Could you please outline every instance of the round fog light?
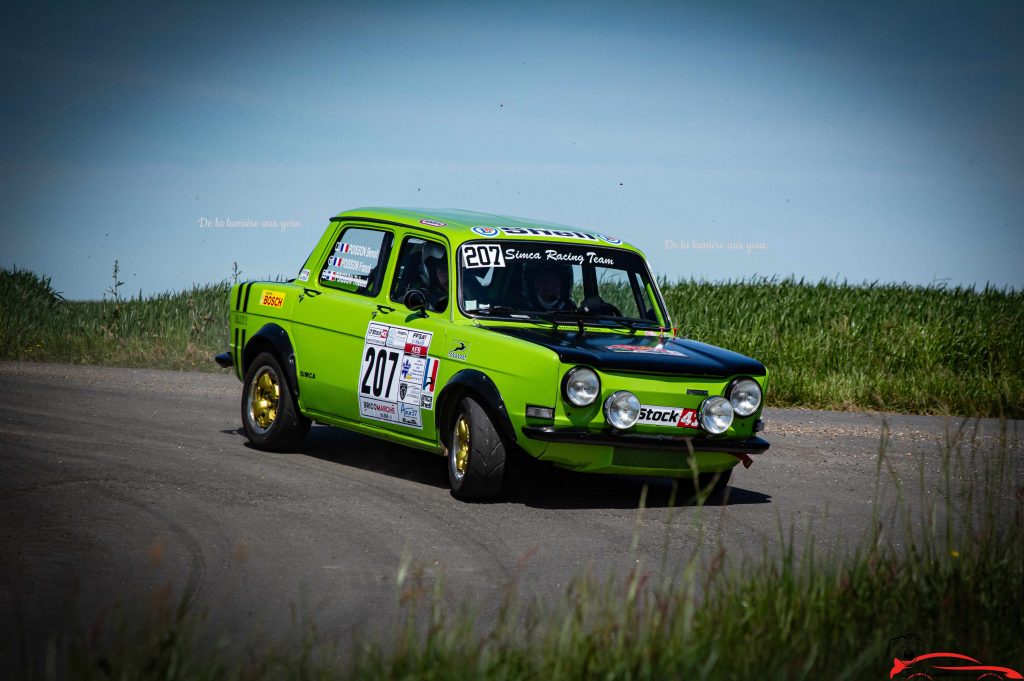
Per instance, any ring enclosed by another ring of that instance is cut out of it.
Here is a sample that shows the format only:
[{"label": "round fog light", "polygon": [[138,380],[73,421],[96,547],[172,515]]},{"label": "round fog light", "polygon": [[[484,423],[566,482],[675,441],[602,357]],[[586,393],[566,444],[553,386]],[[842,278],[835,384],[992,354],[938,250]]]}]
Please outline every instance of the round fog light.
[{"label": "round fog light", "polygon": [[712,434],[722,434],[731,426],[734,415],[734,409],[729,400],[719,396],[713,396],[706,399],[701,405],[699,411],[699,421],[704,430]]},{"label": "round fog light", "polygon": [[604,410],[606,421],[614,428],[622,430],[632,427],[638,421],[640,410],[640,401],[634,394],[628,391],[617,391],[604,402]]}]

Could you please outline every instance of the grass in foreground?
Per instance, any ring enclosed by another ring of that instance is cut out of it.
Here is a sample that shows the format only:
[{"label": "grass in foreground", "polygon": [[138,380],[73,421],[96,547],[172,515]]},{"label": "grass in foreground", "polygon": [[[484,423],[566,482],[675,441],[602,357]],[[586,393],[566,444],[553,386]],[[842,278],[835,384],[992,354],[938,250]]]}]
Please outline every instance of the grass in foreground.
[{"label": "grass in foreground", "polygon": [[[890,285],[855,286],[828,282],[813,284],[788,279],[714,283],[687,281],[662,284],[666,301],[682,335],[740,352],[761,360],[770,370],[768,401],[770,405],[1024,418],[1024,291]],[[156,368],[219,371],[210,358],[228,346],[228,283],[196,286],[187,291],[123,299],[116,277],[104,301],[66,302],[53,291],[49,279],[21,270],[0,270],[0,294],[7,303],[0,309],[0,358]]]},{"label": "grass in foreground", "polygon": [[623,580],[600,583],[582,574],[566,591],[561,603],[522,602],[511,583],[495,623],[481,627],[470,604],[446,601],[444,585],[404,566],[398,574],[398,593],[404,613],[390,642],[364,644],[351,659],[342,659],[309,628],[301,646],[256,650],[243,657],[230,657],[214,646],[204,646],[202,618],[164,602],[146,634],[123,631],[84,634],[57,654],[73,679],[544,679],[552,681],[586,679],[886,679],[896,653],[888,649],[889,638],[911,632],[927,643],[915,652],[949,651],[970,655],[985,663],[1024,669],[1021,628],[1024,623],[1024,470],[1005,442],[991,451],[978,448],[966,429],[953,435],[941,455],[940,489],[925,489],[925,460],[919,461],[920,505],[912,506],[903,498],[905,486],[886,457],[884,434],[878,461],[879,494],[874,506],[893,510],[879,516],[852,551],[829,555],[815,554],[812,534],[798,551],[793,530],[779,533],[778,544],[758,559],[735,565],[721,551],[708,561],[695,552],[672,579],[655,584],[643,565]]}]

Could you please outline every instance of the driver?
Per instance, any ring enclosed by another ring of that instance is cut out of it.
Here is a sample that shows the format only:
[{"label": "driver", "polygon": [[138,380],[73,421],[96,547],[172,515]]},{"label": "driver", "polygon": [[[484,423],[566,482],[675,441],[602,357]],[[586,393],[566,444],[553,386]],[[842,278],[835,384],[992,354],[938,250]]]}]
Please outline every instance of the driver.
[{"label": "driver", "polygon": [[528,302],[531,306],[547,311],[576,311],[576,306],[571,299],[570,292],[573,278],[571,265],[556,263],[540,263],[527,265],[523,270],[524,288]]},{"label": "driver", "polygon": [[447,306],[449,291],[448,267],[443,246],[428,241],[423,246],[421,253],[421,275],[427,283],[427,296],[428,308],[433,311],[443,311]]}]

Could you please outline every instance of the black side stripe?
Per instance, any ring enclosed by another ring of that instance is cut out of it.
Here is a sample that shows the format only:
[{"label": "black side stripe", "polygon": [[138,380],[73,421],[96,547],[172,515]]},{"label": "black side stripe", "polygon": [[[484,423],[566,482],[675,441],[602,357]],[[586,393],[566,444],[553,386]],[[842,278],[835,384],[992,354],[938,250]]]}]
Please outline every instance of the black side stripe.
[{"label": "black side stripe", "polygon": [[235,364],[236,375],[240,375],[239,365],[240,361],[239,356],[239,329],[236,327],[234,331],[233,360]]},{"label": "black side stripe", "polygon": [[237,312],[240,308],[242,295],[242,291],[245,286],[244,282],[240,287],[239,285],[236,297],[235,309]]},{"label": "black side stripe", "polygon": [[242,311],[247,312],[249,301],[249,296],[252,286],[254,282],[250,282],[246,285],[245,292],[243,298],[243,304]]}]

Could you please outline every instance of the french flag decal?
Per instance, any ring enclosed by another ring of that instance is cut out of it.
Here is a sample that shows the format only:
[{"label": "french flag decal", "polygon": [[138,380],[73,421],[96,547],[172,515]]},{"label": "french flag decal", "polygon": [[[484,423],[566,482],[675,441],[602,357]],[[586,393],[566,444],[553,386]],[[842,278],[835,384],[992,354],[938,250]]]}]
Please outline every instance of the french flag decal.
[{"label": "french flag decal", "polygon": [[438,367],[438,360],[433,358],[428,358],[424,373],[424,377],[423,390],[433,394],[435,391]]}]

